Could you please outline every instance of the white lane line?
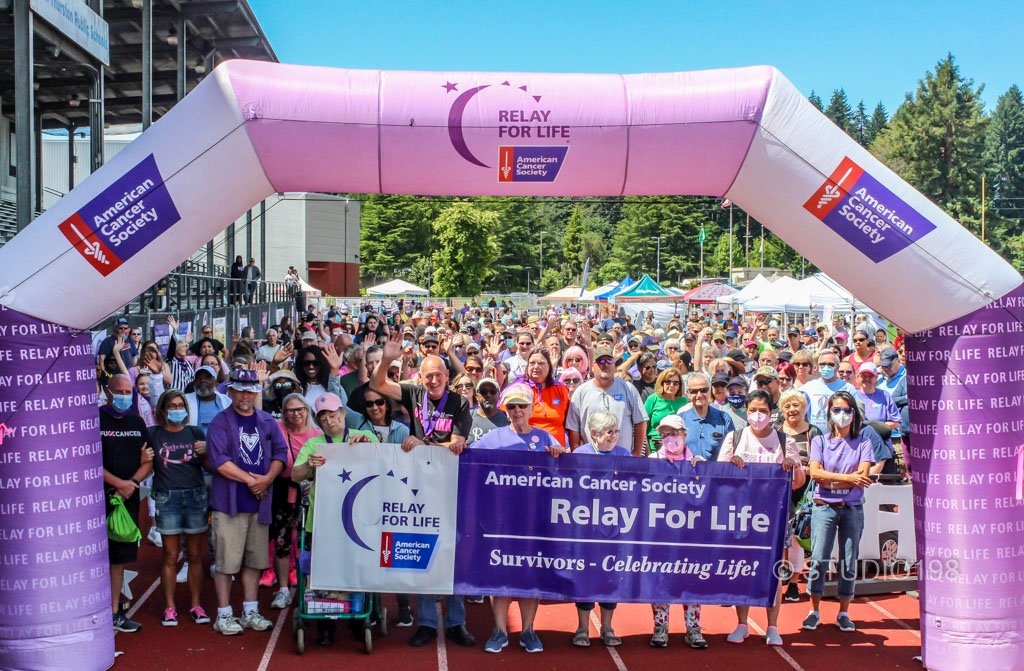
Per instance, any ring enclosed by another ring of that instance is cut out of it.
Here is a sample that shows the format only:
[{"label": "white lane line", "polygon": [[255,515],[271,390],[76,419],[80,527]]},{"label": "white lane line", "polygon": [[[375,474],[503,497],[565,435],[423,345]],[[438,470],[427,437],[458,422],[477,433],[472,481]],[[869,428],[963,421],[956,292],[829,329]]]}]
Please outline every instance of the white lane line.
[{"label": "white lane line", "polygon": [[864,601],[877,610],[886,617],[895,622],[900,626],[910,632],[916,637],[920,639],[921,635],[919,631],[915,629],[880,605],[868,598],[864,598]]},{"label": "white lane line", "polygon": [[129,619],[138,611],[145,602],[156,590],[160,585],[161,579],[157,578],[146,591],[133,605],[126,614]]},{"label": "white lane line", "polygon": [[438,599],[436,605],[438,627],[437,646],[438,671],[448,671],[448,663],[446,649],[445,636],[442,628],[443,624],[443,616],[442,612],[441,599]]},{"label": "white lane line", "polygon": [[[619,671],[628,671],[628,669],[615,647],[605,646],[614,663]],[[600,620],[594,611],[592,610],[590,614],[590,622],[597,630],[600,635],[601,625]],[[594,609],[599,608],[597,605]]]},{"label": "white lane line", "polygon": [[[767,646],[772,648],[777,653],[796,671],[805,671],[801,665],[794,659],[780,646]],[[760,636],[766,636],[766,630],[762,629],[758,623],[753,620],[748,618],[748,626],[752,629]]]},{"label": "white lane line", "polygon": [[266,671],[285,622],[287,622],[289,613],[291,609],[290,607],[281,610],[271,636],[269,640],[257,671]]}]

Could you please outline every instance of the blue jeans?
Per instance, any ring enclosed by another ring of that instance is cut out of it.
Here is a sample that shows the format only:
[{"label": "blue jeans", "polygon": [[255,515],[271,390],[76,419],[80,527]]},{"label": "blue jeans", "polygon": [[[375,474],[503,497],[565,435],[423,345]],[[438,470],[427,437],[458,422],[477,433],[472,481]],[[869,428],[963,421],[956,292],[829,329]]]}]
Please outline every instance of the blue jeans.
[{"label": "blue jeans", "polygon": [[459,595],[441,597],[430,595],[417,595],[416,601],[418,625],[438,629],[437,599],[441,598],[445,599],[447,607],[444,623],[445,628],[466,624],[466,613],[464,601],[464,597]]},{"label": "blue jeans", "polygon": [[810,572],[810,595],[819,597],[823,594],[826,574],[837,532],[839,537],[839,576],[837,592],[840,597],[853,597],[860,543],[864,525],[864,513],[862,504],[840,508],[824,505],[814,504],[812,508],[811,523],[812,557],[809,564]]}]

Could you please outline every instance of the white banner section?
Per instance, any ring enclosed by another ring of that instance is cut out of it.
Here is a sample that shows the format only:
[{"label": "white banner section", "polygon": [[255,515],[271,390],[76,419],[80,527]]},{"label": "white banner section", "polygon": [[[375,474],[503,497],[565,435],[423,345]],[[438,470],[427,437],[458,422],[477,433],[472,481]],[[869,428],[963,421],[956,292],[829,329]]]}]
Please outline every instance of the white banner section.
[{"label": "white banner section", "polygon": [[310,588],[319,590],[424,594],[449,594],[453,593],[459,459],[447,449],[435,446],[418,446],[407,454],[394,444],[334,444],[322,444],[319,448],[327,462],[318,469],[315,482],[312,554]]}]

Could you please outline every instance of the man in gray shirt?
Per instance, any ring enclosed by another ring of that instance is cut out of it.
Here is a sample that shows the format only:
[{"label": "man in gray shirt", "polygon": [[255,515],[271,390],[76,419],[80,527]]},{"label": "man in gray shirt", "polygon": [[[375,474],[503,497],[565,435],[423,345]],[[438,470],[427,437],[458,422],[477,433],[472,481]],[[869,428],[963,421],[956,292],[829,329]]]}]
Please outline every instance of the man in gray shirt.
[{"label": "man in gray shirt", "polygon": [[467,438],[467,445],[470,446],[492,430],[509,425],[509,420],[506,414],[498,408],[499,386],[497,380],[490,378],[482,378],[476,386],[476,396],[478,403],[478,407],[472,414],[472,427]]},{"label": "man in gray shirt", "polygon": [[608,411],[620,419],[620,434],[617,444],[627,449],[635,456],[643,455],[647,431],[648,417],[639,394],[631,383],[615,377],[615,358],[612,348],[603,346],[596,349],[593,363],[591,364],[593,379],[581,385],[572,395],[566,422],[569,438],[569,448],[574,451],[581,444],[592,442],[588,427],[590,416],[597,411]]}]

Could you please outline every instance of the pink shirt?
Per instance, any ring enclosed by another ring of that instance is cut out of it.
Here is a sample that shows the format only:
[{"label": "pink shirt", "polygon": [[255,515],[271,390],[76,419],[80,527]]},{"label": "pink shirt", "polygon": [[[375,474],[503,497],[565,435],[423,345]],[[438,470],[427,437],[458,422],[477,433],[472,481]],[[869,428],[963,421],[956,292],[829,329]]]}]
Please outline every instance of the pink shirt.
[{"label": "pink shirt", "polygon": [[[288,448],[287,453],[287,462],[284,469],[279,477],[290,478],[294,464],[295,459],[302,447],[309,439],[323,434],[322,430],[316,427],[310,428],[302,432],[294,432],[290,431],[284,422],[279,420],[278,423],[280,429],[285,438],[286,444]],[[297,497],[294,488],[289,488],[288,503],[296,503]]]}]

